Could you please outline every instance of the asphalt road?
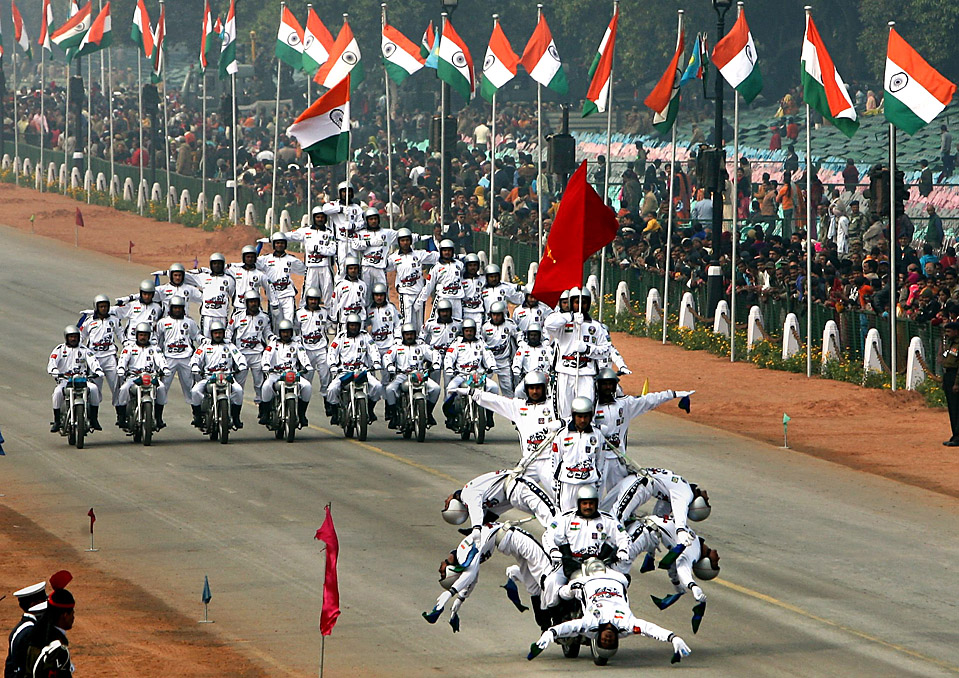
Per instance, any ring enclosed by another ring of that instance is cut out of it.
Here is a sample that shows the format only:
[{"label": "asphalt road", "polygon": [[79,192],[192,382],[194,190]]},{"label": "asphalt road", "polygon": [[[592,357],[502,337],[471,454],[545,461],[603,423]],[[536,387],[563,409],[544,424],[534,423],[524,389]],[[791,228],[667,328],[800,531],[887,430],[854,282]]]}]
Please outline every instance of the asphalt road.
[{"label": "asphalt road", "polygon": [[[9,456],[0,459],[0,500],[82,549],[88,540],[86,510],[96,506],[98,553],[82,557],[134,582],[199,620],[203,577],[209,575],[213,592],[211,630],[258,659],[276,675],[316,675],[321,650],[317,622],[322,592],[323,546],[312,537],[331,501],[341,544],[339,572],[343,613],[325,648],[328,676],[408,676],[425,672],[463,676],[543,675],[593,669],[589,659],[565,660],[556,646],[532,663],[523,656],[538,633],[530,613],[518,615],[499,588],[507,561],[500,555],[485,566],[478,588],[462,609],[462,632],[454,636],[444,621],[429,627],[420,617],[437,596],[436,564],[460,538],[439,516],[443,498],[457,485],[482,472],[514,463],[518,452],[511,427],[500,419],[487,445],[463,444],[445,430],[434,429],[425,444],[403,442],[378,421],[367,444],[347,441],[328,427],[303,431],[295,444],[277,442],[255,423],[252,407],[245,408],[246,427],[225,446],[204,440],[189,425],[189,409],[174,385],[165,428],[150,449],[137,446],[112,427],[90,438],[87,449],[78,452],[49,432],[51,381],[43,372],[50,348],[60,342],[60,330],[101,291],[113,296],[134,291],[145,269],[0,226],[0,419]],[[671,468],[708,488],[715,511],[699,530],[722,555],[722,577],[703,586],[709,596],[708,614],[697,636],[689,628],[691,601],[683,600],[664,613],[654,609],[647,594],[668,594],[671,585],[660,571],[637,577],[631,589],[633,612],[685,636],[694,653],[678,667],[669,667],[669,646],[641,638],[627,640],[605,673],[685,671],[714,676],[950,675],[959,672],[957,557],[959,501],[654,412],[637,420],[631,434],[632,456],[641,463]],[[318,401],[311,409],[313,423],[325,426]],[[881,430],[863,445],[883,444]],[[101,419],[113,420],[108,406]]]}]

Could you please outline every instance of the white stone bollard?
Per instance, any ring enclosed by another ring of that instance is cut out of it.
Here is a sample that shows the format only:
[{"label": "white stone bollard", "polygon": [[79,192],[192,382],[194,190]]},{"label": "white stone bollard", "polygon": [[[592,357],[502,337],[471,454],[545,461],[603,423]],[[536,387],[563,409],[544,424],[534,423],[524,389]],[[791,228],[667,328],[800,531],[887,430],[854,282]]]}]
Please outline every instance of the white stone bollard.
[{"label": "white stone bollard", "polygon": [[8,170],[11,168],[12,164],[11,156],[8,154],[4,154],[0,163],[0,167],[4,170]]},{"label": "white stone bollard", "polygon": [[679,327],[690,329],[695,329],[696,320],[693,314],[695,308],[695,304],[693,296],[691,292],[686,292],[683,296],[680,304],[679,321]]},{"label": "white stone bollard", "polygon": [[751,351],[755,344],[765,339],[763,333],[764,323],[760,307],[755,305],[750,308],[747,324],[747,352]]},{"label": "white stone bollard", "polygon": [[153,202],[161,202],[163,198],[163,192],[162,188],[159,183],[160,182],[155,182],[152,187],[150,193],[150,200]]},{"label": "white stone bollard", "polygon": [[84,174],[83,181],[83,191],[90,192],[95,186],[95,179],[91,170],[87,170]]},{"label": "white stone bollard", "polygon": [[839,350],[839,328],[835,321],[829,320],[825,325],[823,333],[822,344],[822,352],[821,369],[824,371],[827,361],[839,361],[841,356]]},{"label": "white stone bollard", "polygon": [[148,185],[145,179],[138,185],[137,196],[137,202],[138,210],[144,210],[148,201],[149,189]]},{"label": "white stone bollard", "polygon": [[516,269],[514,261],[511,255],[508,255],[503,258],[501,266],[501,281],[508,283],[512,283],[515,277]]},{"label": "white stone bollard", "polygon": [[629,286],[625,281],[621,281],[618,285],[616,291],[616,295],[615,312],[616,316],[628,313],[630,297]]},{"label": "white stone bollard", "polygon": [[184,189],[180,194],[179,207],[179,213],[184,214],[190,209],[191,205],[191,197],[188,189]]},{"label": "white stone bollard", "polygon": [[31,176],[32,174],[33,164],[29,158],[24,158],[22,165],[22,173],[27,176]]},{"label": "white stone bollard", "polygon": [[58,173],[58,168],[55,162],[51,162],[48,164],[47,175],[47,183],[52,184],[57,181]]},{"label": "white stone bollard", "polygon": [[272,232],[274,227],[274,214],[273,207],[269,207],[266,211],[265,218],[265,227],[267,231]]},{"label": "white stone bollard", "polygon": [[301,216],[300,225],[301,228],[308,228],[311,224],[311,214],[305,214]]},{"label": "white stone bollard", "polygon": [[600,302],[600,297],[599,282],[597,276],[591,274],[587,279],[585,286],[592,296],[592,304],[591,308],[594,312],[597,309]]},{"label": "white stone bollard", "polygon": [[729,307],[725,300],[720,300],[717,305],[714,318],[713,328],[713,332],[728,337],[730,336]]},{"label": "white stone bollard", "polygon": [[253,203],[248,203],[245,210],[244,217],[244,223],[248,226],[255,226],[256,222],[256,213]]},{"label": "white stone bollard", "polygon": [[647,297],[646,304],[645,317],[647,325],[652,325],[662,323],[662,301],[658,289],[654,287],[649,290]]},{"label": "white stone bollard", "polygon": [[223,200],[221,195],[218,194],[214,196],[212,204],[212,214],[214,219],[222,219],[224,211],[224,207]]},{"label": "white stone bollard", "polygon": [[800,343],[796,336],[799,332],[800,328],[798,318],[795,313],[788,313],[784,323],[783,332],[782,359],[785,360],[796,354],[800,349]]},{"label": "white stone bollard", "polygon": [[291,216],[287,209],[281,210],[280,216],[278,230],[285,232],[289,232],[292,228],[292,221]]},{"label": "white stone bollard", "polygon": [[22,163],[20,157],[14,157],[12,164],[12,169],[15,174],[20,174],[22,171]]},{"label": "white stone bollard", "polygon": [[480,260],[480,265],[481,263],[480,269],[482,272],[485,268],[490,263],[488,255],[485,250],[480,250],[477,254]]},{"label": "white stone bollard", "polygon": [[526,283],[529,290],[533,290],[532,289],[535,283],[535,278],[538,271],[538,262],[532,261],[529,265],[527,274]]},{"label": "white stone bollard", "polygon": [[866,338],[864,361],[863,366],[864,372],[875,372],[879,373],[883,372],[881,360],[882,350],[881,337],[878,329],[873,328],[868,331]]},{"label": "white stone bollard", "polygon": [[178,208],[178,201],[175,186],[169,186],[166,198],[167,206],[171,213]]},{"label": "white stone bollard", "polygon": [[35,189],[39,190],[43,190],[44,178],[42,169],[38,164],[34,170],[34,181]]},{"label": "white stone bollard", "polygon": [[906,380],[906,390],[916,390],[918,386],[927,378],[919,359],[925,359],[923,343],[919,337],[913,337],[910,342],[908,350]]},{"label": "white stone bollard", "polygon": [[59,166],[57,175],[59,183],[61,187],[66,186],[70,175],[66,163],[63,163]]},{"label": "white stone bollard", "polygon": [[205,194],[201,191],[197,197],[197,212],[202,215],[208,208],[208,203]]},{"label": "white stone bollard", "polygon": [[228,219],[233,223],[237,223],[239,215],[238,210],[238,205],[235,199],[230,201],[228,213]]},{"label": "white stone bollard", "polygon": [[103,172],[99,172],[96,177],[95,187],[98,192],[106,192],[108,187],[106,177]]},{"label": "white stone bollard", "polygon": [[77,189],[82,187],[83,183],[83,177],[78,167],[74,167],[71,172],[70,181],[70,185],[72,189]]},{"label": "white stone bollard", "polygon": [[110,195],[111,199],[116,199],[121,193],[120,189],[121,183],[119,175],[114,175],[111,177],[110,188]]},{"label": "white stone bollard", "polygon": [[127,177],[123,184],[123,191],[122,196],[124,201],[132,202],[134,199],[134,184],[132,178]]}]

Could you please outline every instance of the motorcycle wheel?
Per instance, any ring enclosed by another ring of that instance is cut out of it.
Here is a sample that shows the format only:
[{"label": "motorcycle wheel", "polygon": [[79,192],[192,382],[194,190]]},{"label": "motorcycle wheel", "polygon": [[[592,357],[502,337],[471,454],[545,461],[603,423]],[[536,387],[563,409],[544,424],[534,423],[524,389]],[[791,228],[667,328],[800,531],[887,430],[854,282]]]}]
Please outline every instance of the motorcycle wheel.
[{"label": "motorcycle wheel", "polygon": [[354,433],[355,425],[353,416],[352,407],[342,407],[341,410],[340,417],[344,432],[344,436],[347,438],[352,438]]},{"label": "motorcycle wheel", "polygon": [[139,444],[142,442],[142,427],[136,423],[138,418],[135,416],[136,410],[131,407],[127,411],[128,430],[132,430],[134,443]]},{"label": "motorcycle wheel", "polygon": [[77,403],[74,405],[75,437],[75,442],[74,442],[76,449],[83,449],[84,445],[84,440],[86,429],[86,415],[83,403]]},{"label": "motorcycle wheel", "polygon": [[152,435],[154,428],[153,414],[152,407],[152,403],[148,403],[143,413],[141,426],[142,430],[142,444],[145,446],[150,446],[152,442]]},{"label": "motorcycle wheel", "polygon": [[577,637],[561,644],[564,656],[567,658],[574,659],[579,656],[581,645],[581,639]]},{"label": "motorcycle wheel", "polygon": [[404,439],[411,439],[413,432],[413,425],[409,418],[409,402],[405,396],[396,403],[397,412],[396,419],[397,427],[402,433]]},{"label": "motorcycle wheel", "polygon": [[415,402],[415,417],[414,422],[417,442],[423,442],[425,438],[427,426],[427,406],[426,401],[421,399]]},{"label": "motorcycle wheel", "polygon": [[485,440],[486,430],[486,422],[487,412],[484,407],[477,406],[476,408],[475,431],[477,444],[483,444]]},{"label": "motorcycle wheel", "polygon": [[286,406],[287,415],[285,436],[288,443],[294,442],[297,428],[298,428],[297,405],[297,400],[294,396],[286,399]]},{"label": "motorcycle wheel", "polygon": [[225,399],[219,408],[219,422],[216,423],[219,430],[219,442],[222,444],[228,444],[230,432],[232,425],[230,414],[229,401]]},{"label": "motorcycle wheel", "polygon": [[367,440],[368,426],[368,402],[364,400],[359,402],[360,404],[357,419],[356,434],[357,440],[362,441]]},{"label": "motorcycle wheel", "polygon": [[68,443],[71,447],[76,445],[76,426],[74,422],[72,422],[70,417],[64,414],[61,419],[61,431],[65,431],[68,439]]}]

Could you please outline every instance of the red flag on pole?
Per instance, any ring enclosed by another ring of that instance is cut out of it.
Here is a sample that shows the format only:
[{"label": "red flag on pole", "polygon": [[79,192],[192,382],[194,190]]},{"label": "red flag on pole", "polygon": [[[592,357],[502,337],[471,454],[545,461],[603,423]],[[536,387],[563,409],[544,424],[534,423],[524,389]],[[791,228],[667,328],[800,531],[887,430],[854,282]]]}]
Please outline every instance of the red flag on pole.
[{"label": "red flag on pole", "polygon": [[76,226],[81,227],[85,227],[83,216],[79,207],[76,207],[75,222]]},{"label": "red flag on pole", "polygon": [[536,277],[532,293],[534,297],[550,306],[555,306],[562,292],[582,284],[583,265],[593,254],[610,243],[616,235],[619,225],[615,215],[587,181],[587,165],[585,160],[569,180],[553,225],[550,231]]},{"label": "red flag on pole", "polygon": [[96,518],[93,507],[91,508],[87,514],[90,519],[90,533],[93,534],[94,530],[94,525]]},{"label": "red flag on pole", "polygon": [[129,241],[129,247],[128,252],[132,254],[132,249],[133,249],[135,244],[134,243],[133,241]]},{"label": "red flag on pole", "polygon": [[316,532],[315,539],[321,540],[326,543],[326,561],[322,609],[320,619],[320,629],[322,635],[330,635],[340,613],[337,574],[336,568],[338,553],[338,543],[329,504],[325,508],[325,519],[321,527]]}]

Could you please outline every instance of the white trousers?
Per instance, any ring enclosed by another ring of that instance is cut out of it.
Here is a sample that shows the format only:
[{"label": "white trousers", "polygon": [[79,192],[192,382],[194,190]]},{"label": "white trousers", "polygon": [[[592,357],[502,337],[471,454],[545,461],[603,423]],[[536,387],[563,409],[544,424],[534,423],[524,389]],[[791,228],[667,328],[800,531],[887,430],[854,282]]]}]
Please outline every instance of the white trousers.
[{"label": "white trousers", "polygon": [[[368,373],[366,378],[368,385],[368,397],[370,402],[375,403],[383,397],[383,388],[380,382],[372,374]],[[338,405],[340,401],[340,395],[343,384],[338,377],[334,376],[331,381],[326,391],[326,400],[334,405]]]},{"label": "white trousers", "polygon": [[309,267],[305,277],[303,294],[301,296],[299,307],[305,306],[305,294],[306,290],[312,287],[318,288],[321,293],[324,305],[327,304],[332,296],[333,284],[333,278],[330,266],[321,266],[317,267]]},{"label": "white trousers", "polygon": [[[191,390],[192,399],[191,404],[197,406],[201,406],[208,384],[207,379],[201,379]],[[241,405],[243,397],[243,389],[240,384],[234,381],[233,383],[229,384],[230,392],[229,398],[231,403],[235,405]]]},{"label": "white trousers", "polygon": [[[260,396],[261,402],[268,403],[272,401],[275,395],[274,386],[278,381],[284,378],[284,374],[277,374],[273,373],[266,376],[261,388],[261,394]],[[304,377],[299,377],[298,381],[300,388],[300,399],[304,402],[309,402],[312,395],[312,383]]]},{"label": "white trousers", "polygon": [[568,419],[571,415],[572,399],[580,396],[594,399],[594,375],[583,375],[577,380],[576,375],[558,372],[556,376],[556,394],[557,410],[561,419]]},{"label": "white trousers", "polygon": [[622,522],[627,519],[634,511],[647,502],[652,496],[652,490],[650,486],[649,479],[644,476],[629,475],[621,479],[617,485],[603,496],[600,505],[600,509],[610,513]]},{"label": "white trousers", "polygon": [[230,318],[223,316],[201,315],[201,321],[200,325],[203,336],[209,339],[210,337],[210,325],[214,322],[218,321],[223,323],[225,329],[228,324]]},{"label": "white trousers", "polygon": [[254,402],[257,403],[261,402],[260,394],[262,385],[264,381],[264,376],[261,365],[262,352],[245,352],[244,350],[243,354],[246,359],[248,368],[237,373],[236,381],[244,391],[248,375],[252,374],[253,380]]},{"label": "white trousers", "polygon": [[117,359],[115,354],[107,354],[109,355],[96,356],[98,362],[104,374],[104,377],[94,377],[92,380],[97,386],[100,392],[103,393],[103,382],[106,381],[109,386],[111,393],[111,403],[116,406],[117,382]]},{"label": "white trousers", "polygon": [[[386,401],[390,406],[395,405],[399,396],[399,390],[404,387],[408,375],[404,374],[398,374],[388,384],[385,388],[385,397]],[[433,379],[428,379],[426,384],[427,392],[427,397],[430,403],[435,404],[439,399],[441,388]]]},{"label": "white trousers", "polygon": [[[124,381],[117,394],[117,406],[126,406],[130,398],[130,389],[134,383],[135,377],[130,377]],[[156,394],[155,403],[159,405],[165,405],[167,401],[167,390],[162,381],[156,384]]]},{"label": "white trousers", "polygon": [[403,324],[408,323],[413,324],[419,334],[424,324],[424,302],[417,302],[417,294],[405,294],[401,293],[399,296],[400,302],[400,308]]},{"label": "white trousers", "polygon": [[281,320],[288,320],[293,321],[295,313],[295,297],[291,296],[270,300],[270,315],[274,332],[278,332],[278,325]]},{"label": "white trousers", "polygon": [[168,364],[169,370],[161,380],[162,385],[168,395],[174,379],[174,377],[178,377],[181,388],[184,398],[187,402],[191,402],[191,390],[193,386],[193,379],[190,364],[190,356],[174,358],[168,357],[166,359]]},{"label": "white trousers", "polygon": [[496,367],[494,371],[496,377],[500,393],[507,394],[513,392],[513,375],[511,365],[511,355],[506,358],[496,358]]},{"label": "white trousers", "polygon": [[[58,410],[62,408],[64,400],[64,390],[66,385],[66,381],[61,381],[54,390],[52,396],[52,405],[53,409]],[[88,392],[88,405],[95,407],[100,405],[100,391],[98,387],[92,380],[88,380],[87,384]]]},{"label": "white trousers", "polygon": [[361,277],[367,286],[366,295],[366,302],[369,307],[372,301],[372,289],[375,284],[382,284],[388,288],[385,269],[368,266],[362,266]]},{"label": "white trousers", "polygon": [[497,549],[505,555],[514,557],[518,565],[507,569],[507,575],[518,583],[522,583],[531,596],[541,595],[541,578],[550,571],[551,563],[545,551],[536,539],[524,531],[519,529],[503,530],[503,536],[497,545]]},{"label": "white trousers", "polygon": [[307,348],[306,350],[315,374],[319,376],[321,389],[324,393],[329,385],[331,377],[330,370],[327,361],[327,348],[313,350]]}]

